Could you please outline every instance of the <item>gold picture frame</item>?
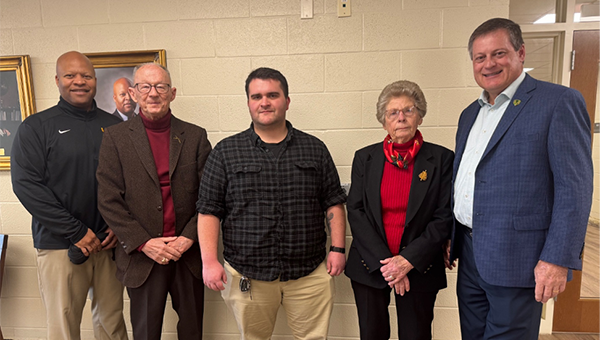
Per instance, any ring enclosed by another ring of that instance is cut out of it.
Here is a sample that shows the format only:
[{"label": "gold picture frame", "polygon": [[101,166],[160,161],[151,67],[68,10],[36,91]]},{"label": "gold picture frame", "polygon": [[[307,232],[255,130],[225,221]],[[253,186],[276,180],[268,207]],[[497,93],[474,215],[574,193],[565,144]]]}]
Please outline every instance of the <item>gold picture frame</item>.
[{"label": "gold picture frame", "polygon": [[101,68],[129,67],[133,67],[140,64],[150,62],[154,62],[166,67],[166,52],[163,48],[159,50],[130,51],[120,52],[85,53],[84,53],[90,60],[96,69]]},{"label": "gold picture frame", "polygon": [[[97,107],[109,113],[119,116],[119,114],[116,110],[116,99],[114,98],[113,87],[115,81],[122,78],[127,78],[132,84],[134,67],[140,64],[151,62],[159,64],[166,67],[166,52],[163,48],[159,50],[127,51],[119,52],[83,53],[91,60],[96,72],[96,79],[97,91],[95,97]],[[138,109],[135,109],[136,114]]]},{"label": "gold picture frame", "polygon": [[0,56],[0,170],[10,170],[10,151],[16,130],[22,121],[36,112],[32,79],[31,62],[29,55],[18,55],[14,56]]}]

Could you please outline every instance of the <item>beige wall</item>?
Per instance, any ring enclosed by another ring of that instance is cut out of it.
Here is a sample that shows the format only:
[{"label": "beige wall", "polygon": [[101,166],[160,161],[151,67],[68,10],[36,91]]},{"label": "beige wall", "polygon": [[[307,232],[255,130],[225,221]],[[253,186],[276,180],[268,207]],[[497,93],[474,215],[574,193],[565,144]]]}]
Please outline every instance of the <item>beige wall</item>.
[{"label": "beige wall", "polygon": [[[424,139],[453,148],[457,119],[462,109],[479,95],[480,90],[473,81],[469,60],[465,47],[470,32],[487,18],[508,15],[508,0],[352,0],[352,17],[337,18],[335,0],[314,0],[314,19],[300,20],[300,0],[173,0],[167,6],[163,0],[102,0],[86,1],[64,0],[1,0],[0,7],[0,55],[26,54],[31,55],[36,102],[39,111],[57,103],[58,92],[53,80],[55,59],[65,51],[102,52],[154,49],[166,49],[168,64],[178,96],[172,106],[174,115],[207,128],[212,145],[223,138],[248,127],[250,121],[245,104],[243,85],[246,75],[255,67],[268,66],[280,69],[289,80],[291,103],[288,117],[296,127],[311,132],[323,140],[331,151],[343,182],[349,182],[351,162],[355,149],[383,139],[384,133],[374,117],[376,96],[386,84],[399,79],[414,80],[423,87],[429,104],[429,110],[422,127]],[[45,337],[45,316],[38,291],[35,255],[30,234],[30,217],[12,192],[9,171],[0,173],[0,231],[10,235],[6,272],[0,307],[0,323],[5,336],[14,339],[41,338]],[[337,293],[330,331],[330,339],[356,339],[358,335],[357,317],[349,281],[344,275],[336,278]],[[454,290],[457,275],[453,272],[448,274],[449,288],[439,293],[433,326],[434,339],[459,339],[458,315]],[[206,291],[205,339],[238,339],[235,321],[217,293]],[[175,339],[176,315],[170,308],[165,315],[164,339]],[[291,339],[284,317],[280,313],[274,339]],[[86,308],[82,328],[85,338],[92,338],[90,308]],[[129,303],[127,299],[125,315],[128,320]]]}]

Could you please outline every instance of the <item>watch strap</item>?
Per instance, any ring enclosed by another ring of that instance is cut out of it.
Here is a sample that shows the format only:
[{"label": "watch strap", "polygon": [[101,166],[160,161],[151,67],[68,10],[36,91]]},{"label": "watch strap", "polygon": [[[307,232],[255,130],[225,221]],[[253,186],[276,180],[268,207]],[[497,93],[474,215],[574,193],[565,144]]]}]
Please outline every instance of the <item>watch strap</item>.
[{"label": "watch strap", "polygon": [[332,252],[336,252],[340,253],[345,254],[345,248],[338,247],[332,246],[330,248],[331,253]]}]

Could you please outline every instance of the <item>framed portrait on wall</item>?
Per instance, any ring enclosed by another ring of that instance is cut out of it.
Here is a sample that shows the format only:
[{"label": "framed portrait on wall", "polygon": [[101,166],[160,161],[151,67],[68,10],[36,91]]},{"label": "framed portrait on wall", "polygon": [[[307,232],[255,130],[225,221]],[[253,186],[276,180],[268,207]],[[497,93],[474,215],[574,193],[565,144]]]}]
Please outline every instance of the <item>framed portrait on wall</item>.
[{"label": "framed portrait on wall", "polygon": [[97,106],[101,109],[117,116],[124,120],[130,118],[139,112],[136,104],[130,97],[126,89],[132,85],[133,77],[133,70],[136,65],[149,62],[154,62],[166,67],[166,51],[162,50],[131,51],[127,52],[85,53],[94,66],[96,72],[97,82],[97,92],[95,98]]},{"label": "framed portrait on wall", "polygon": [[21,55],[17,56],[4,56],[0,57],[0,170],[6,170],[10,169],[10,154],[16,131],[23,120],[35,112],[35,106],[31,70],[31,63],[29,55]]}]

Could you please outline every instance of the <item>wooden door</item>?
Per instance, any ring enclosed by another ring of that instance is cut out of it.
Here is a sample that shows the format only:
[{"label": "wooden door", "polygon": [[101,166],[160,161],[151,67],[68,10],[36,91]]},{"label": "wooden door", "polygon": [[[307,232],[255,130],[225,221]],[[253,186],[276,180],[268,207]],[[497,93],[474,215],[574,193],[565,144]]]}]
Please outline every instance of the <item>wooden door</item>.
[{"label": "wooden door", "polygon": [[[600,305],[598,299],[582,298],[580,296],[582,277],[582,271],[575,271],[571,282],[567,283],[566,290],[559,295],[555,304],[553,324],[553,332],[583,332],[596,333],[600,332]],[[595,118],[596,98],[600,57],[599,52],[600,31],[596,30],[589,31],[574,31],[573,48],[575,52],[574,68],[571,73],[570,86],[581,92],[585,99],[592,124],[592,137]]]}]

